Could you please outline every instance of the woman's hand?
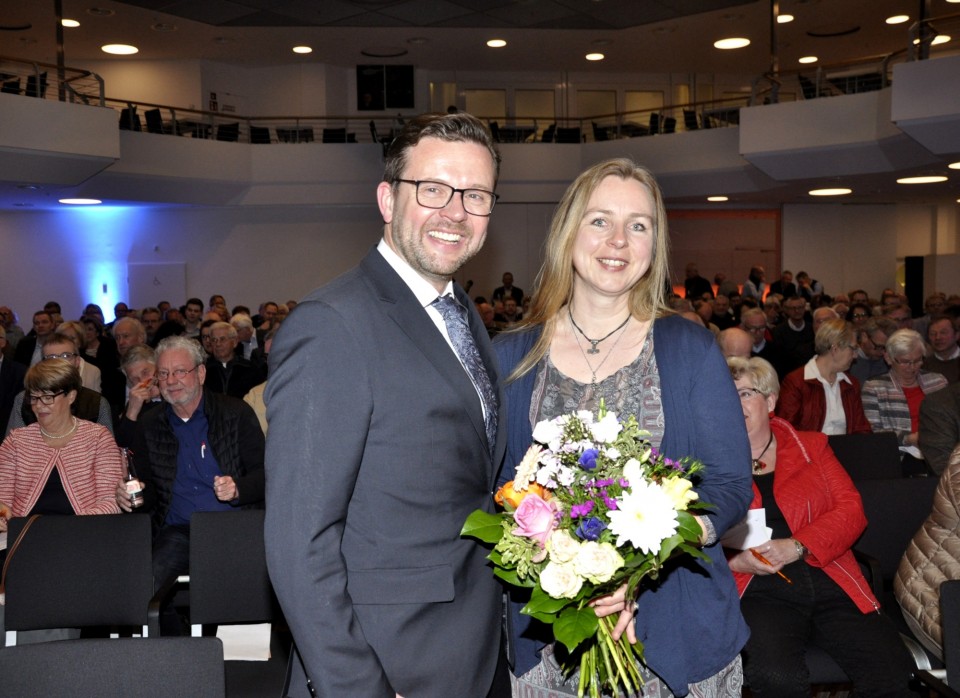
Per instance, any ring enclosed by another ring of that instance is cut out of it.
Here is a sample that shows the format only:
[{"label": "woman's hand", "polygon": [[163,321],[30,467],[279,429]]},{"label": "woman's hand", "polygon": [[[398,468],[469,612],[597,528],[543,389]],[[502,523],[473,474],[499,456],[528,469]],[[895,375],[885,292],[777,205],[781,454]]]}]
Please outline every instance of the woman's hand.
[{"label": "woman's hand", "polygon": [[[774,574],[782,569],[786,565],[797,560],[796,546],[792,539],[775,539],[739,553],[727,560],[731,570],[736,572],[757,575],[765,575]],[[756,557],[751,551],[756,551],[771,564],[767,564]]]},{"label": "woman's hand", "polygon": [[12,515],[12,511],[9,505],[8,505],[0,501],[0,532],[4,532],[7,531],[7,523],[9,519]]},{"label": "woman's hand", "polygon": [[624,584],[613,593],[593,600],[589,604],[599,619],[618,612],[620,615],[612,633],[613,639],[618,641],[625,630],[629,642],[633,645],[637,642],[633,620],[635,613],[635,602],[626,599],[627,584]]}]

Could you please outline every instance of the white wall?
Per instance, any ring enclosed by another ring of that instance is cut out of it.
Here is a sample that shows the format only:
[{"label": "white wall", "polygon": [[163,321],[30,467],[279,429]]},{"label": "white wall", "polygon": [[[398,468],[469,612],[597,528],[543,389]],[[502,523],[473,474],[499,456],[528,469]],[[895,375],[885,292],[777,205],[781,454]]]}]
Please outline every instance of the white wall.
[{"label": "white wall", "polygon": [[[381,224],[371,187],[370,206],[255,206],[216,208],[101,209],[94,211],[0,213],[0,304],[10,305],[24,318],[48,300],[60,300],[67,315],[78,314],[89,300],[111,307],[119,299],[141,306],[162,298],[129,299],[126,293],[126,264],[186,263],[186,296],[209,297],[214,291],[225,295],[229,304],[256,306],[265,299],[285,300],[301,296],[351,267],[380,239]],[[930,231],[937,209],[929,207],[798,205],[784,208],[782,223],[783,265],[795,272],[804,269],[823,282],[828,294],[863,287],[874,296],[894,282],[901,253],[924,254],[916,231]],[[458,274],[458,281],[474,280],[473,295],[489,295],[505,270],[513,272],[517,285],[530,292],[541,260],[541,250],[554,204],[500,204],[492,217],[485,249]],[[949,293],[960,291],[955,255],[931,266],[941,289]],[[717,270],[701,262],[701,273],[711,276]],[[727,270],[733,279],[740,280],[743,270]],[[102,283],[108,283],[107,297],[102,295]],[[176,304],[184,298],[167,298]]]}]

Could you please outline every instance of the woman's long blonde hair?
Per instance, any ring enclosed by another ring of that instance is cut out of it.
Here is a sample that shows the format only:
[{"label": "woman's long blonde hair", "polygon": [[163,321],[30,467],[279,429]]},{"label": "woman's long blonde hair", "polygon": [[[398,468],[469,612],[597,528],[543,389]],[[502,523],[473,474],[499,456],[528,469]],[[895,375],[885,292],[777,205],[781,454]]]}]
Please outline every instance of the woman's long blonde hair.
[{"label": "woman's long blonde hair", "polygon": [[630,291],[630,307],[632,316],[643,320],[655,318],[668,312],[665,291],[669,278],[669,243],[666,214],[661,191],[654,177],[648,170],[625,158],[618,158],[597,163],[579,175],[566,191],[556,209],[545,245],[544,262],[535,282],[535,288],[529,312],[518,329],[542,325],[542,334],[530,353],[519,363],[508,379],[515,380],[529,371],[546,355],[555,332],[561,309],[572,300],[574,275],[572,257],[575,240],[590,198],[601,182],[608,176],[615,176],[623,180],[634,179],[647,187],[654,202],[652,258],[649,269]]}]

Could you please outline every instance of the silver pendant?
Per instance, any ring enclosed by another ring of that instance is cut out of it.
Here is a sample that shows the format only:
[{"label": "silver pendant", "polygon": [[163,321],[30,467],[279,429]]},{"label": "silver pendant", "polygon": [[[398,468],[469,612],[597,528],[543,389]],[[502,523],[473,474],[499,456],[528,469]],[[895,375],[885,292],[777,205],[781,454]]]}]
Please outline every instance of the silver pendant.
[{"label": "silver pendant", "polygon": [[587,354],[595,355],[600,353],[597,347],[598,343],[603,340],[587,340],[591,342],[591,348],[587,350]]}]

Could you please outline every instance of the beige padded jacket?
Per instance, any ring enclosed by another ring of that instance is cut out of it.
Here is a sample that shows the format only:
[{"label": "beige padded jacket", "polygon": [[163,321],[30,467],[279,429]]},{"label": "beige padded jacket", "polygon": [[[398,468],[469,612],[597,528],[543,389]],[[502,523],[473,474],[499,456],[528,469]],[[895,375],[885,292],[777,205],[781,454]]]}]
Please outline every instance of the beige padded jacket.
[{"label": "beige padded jacket", "polygon": [[898,568],[894,581],[894,592],[907,623],[924,645],[942,657],[942,637],[940,621],[939,586],[945,580],[960,579],[960,445],[951,454],[949,465],[942,475],[935,493],[931,512],[908,546]]}]

